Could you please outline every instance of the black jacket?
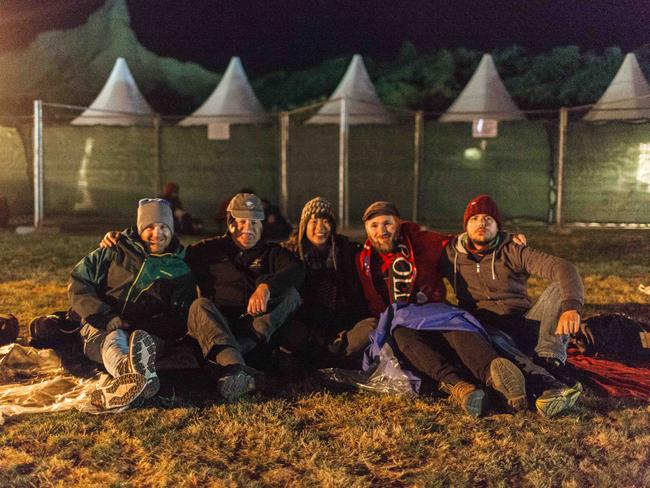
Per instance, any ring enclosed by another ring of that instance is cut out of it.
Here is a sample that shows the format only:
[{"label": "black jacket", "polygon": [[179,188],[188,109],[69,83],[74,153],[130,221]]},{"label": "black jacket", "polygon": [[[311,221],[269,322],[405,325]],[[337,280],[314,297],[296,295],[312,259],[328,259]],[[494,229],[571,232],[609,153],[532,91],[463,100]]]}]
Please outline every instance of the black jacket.
[{"label": "black jacket", "polygon": [[186,261],[195,275],[202,296],[211,298],[217,306],[245,308],[251,295],[259,284],[264,283],[269,286],[272,300],[283,294],[291,287],[299,288],[304,278],[304,270],[301,262],[288,251],[278,245],[261,241],[249,250],[240,250],[229,235],[202,240],[187,247]]}]

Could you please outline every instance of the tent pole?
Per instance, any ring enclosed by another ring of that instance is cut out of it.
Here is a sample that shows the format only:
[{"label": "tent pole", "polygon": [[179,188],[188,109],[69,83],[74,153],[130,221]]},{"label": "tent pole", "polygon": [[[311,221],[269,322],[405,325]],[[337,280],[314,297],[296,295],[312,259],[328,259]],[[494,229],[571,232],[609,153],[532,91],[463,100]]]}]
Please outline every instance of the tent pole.
[{"label": "tent pole", "polygon": [[420,188],[420,169],[422,157],[423,124],[423,112],[418,110],[415,114],[414,152],[413,181],[412,213],[412,220],[417,223],[418,217],[419,190]]},{"label": "tent pole", "polygon": [[348,192],[349,188],[348,177],[348,169],[349,164],[348,159],[349,130],[348,115],[348,100],[346,96],[341,99],[339,142],[339,222],[343,223],[343,228],[349,228],[349,209]]},{"label": "tent pole", "polygon": [[280,206],[282,214],[283,215],[288,218],[288,176],[288,155],[289,133],[289,112],[280,112],[279,117],[281,135],[280,172]]},{"label": "tent pole", "polygon": [[42,226],[44,206],[43,203],[43,131],[42,108],[42,100],[34,100],[34,107],[33,157],[34,197],[34,228],[38,229]]},{"label": "tent pole", "polygon": [[563,196],[564,163],[565,157],[566,135],[568,119],[568,111],[566,107],[561,107],[559,114],[559,136],[558,145],[557,168],[557,172],[556,177],[557,181],[556,214],[556,223],[557,227],[561,227],[563,222],[562,216]]}]

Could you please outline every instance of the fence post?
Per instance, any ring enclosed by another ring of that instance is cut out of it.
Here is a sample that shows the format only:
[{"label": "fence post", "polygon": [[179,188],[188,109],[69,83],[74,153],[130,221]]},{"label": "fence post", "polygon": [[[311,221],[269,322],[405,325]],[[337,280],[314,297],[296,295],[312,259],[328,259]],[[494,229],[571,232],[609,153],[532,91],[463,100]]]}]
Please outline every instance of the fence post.
[{"label": "fence post", "polygon": [[420,184],[420,169],[422,157],[423,127],[423,112],[418,110],[415,114],[414,152],[413,181],[412,213],[412,220],[417,223],[418,217],[419,192]]},{"label": "fence post", "polygon": [[280,128],[281,131],[280,138],[281,145],[280,150],[280,203],[281,213],[287,218],[289,218],[288,209],[289,205],[288,188],[288,155],[289,133],[289,112],[280,112],[279,116]]},{"label": "fence post", "polygon": [[160,193],[162,188],[161,175],[161,159],[160,142],[161,130],[160,132],[161,124],[161,118],[159,114],[156,114],[153,119],[154,131],[154,157],[153,180],[153,191],[156,196]]},{"label": "fence post", "polygon": [[556,185],[557,189],[556,202],[556,225],[561,228],[562,225],[563,188],[564,170],[565,151],[566,141],[566,135],[568,119],[568,111],[566,107],[561,107],[559,114],[559,129],[558,152],[557,160]]},{"label": "fence post", "polygon": [[33,142],[34,202],[34,228],[38,229],[42,226],[44,209],[43,200],[43,131],[42,108],[42,100],[35,100],[33,110],[34,123]]},{"label": "fence post", "polygon": [[341,99],[339,142],[339,220],[344,228],[349,228],[348,175],[348,151],[349,135],[348,112],[349,109],[347,96]]}]

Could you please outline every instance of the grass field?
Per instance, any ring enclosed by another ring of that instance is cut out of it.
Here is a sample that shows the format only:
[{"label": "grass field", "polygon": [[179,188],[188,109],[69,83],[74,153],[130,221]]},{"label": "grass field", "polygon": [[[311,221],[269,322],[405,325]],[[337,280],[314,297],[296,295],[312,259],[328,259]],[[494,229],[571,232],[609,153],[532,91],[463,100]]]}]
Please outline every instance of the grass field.
[{"label": "grass field", "polygon": [[[481,419],[470,419],[439,397],[405,398],[327,388],[314,376],[291,383],[275,380],[267,391],[229,404],[221,402],[210,383],[200,389],[194,380],[180,385],[174,398],[156,398],[145,406],[117,415],[93,416],[75,411],[10,418],[0,429],[0,486],[287,486],[599,486],[650,486],[650,405],[644,401],[603,399],[588,391],[574,412],[549,421],[532,413],[513,415],[493,411]],[[650,316],[650,297],[637,291],[639,283],[650,284],[650,231],[574,231],[570,235],[550,234],[542,228],[523,228],[533,246],[570,259],[577,264],[585,282],[587,306],[585,312],[622,311],[647,320]],[[20,236],[8,232],[0,233],[0,311],[15,313],[24,328],[32,316],[66,308],[66,277],[75,262],[95,247],[100,234],[67,233]],[[532,295],[540,294],[545,282],[532,279]]]}]

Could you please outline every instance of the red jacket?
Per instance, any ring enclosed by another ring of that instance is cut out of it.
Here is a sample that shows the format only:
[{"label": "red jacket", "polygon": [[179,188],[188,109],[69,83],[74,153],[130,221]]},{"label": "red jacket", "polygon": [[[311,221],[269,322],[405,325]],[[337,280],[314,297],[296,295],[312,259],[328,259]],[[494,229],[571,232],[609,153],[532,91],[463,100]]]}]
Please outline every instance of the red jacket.
[{"label": "red jacket", "polygon": [[[422,230],[418,224],[411,222],[403,222],[400,226],[399,231],[402,238],[409,242],[413,251],[416,271],[415,284],[409,300],[415,303],[441,302],[445,300],[446,290],[441,276],[438,271],[438,264],[445,247],[453,236],[438,233],[433,231]],[[368,239],[357,258],[357,269],[371,315],[378,317],[388,306],[381,293],[376,290],[371,275],[371,260],[378,258]],[[424,302],[415,298],[419,291],[427,298]]]}]

